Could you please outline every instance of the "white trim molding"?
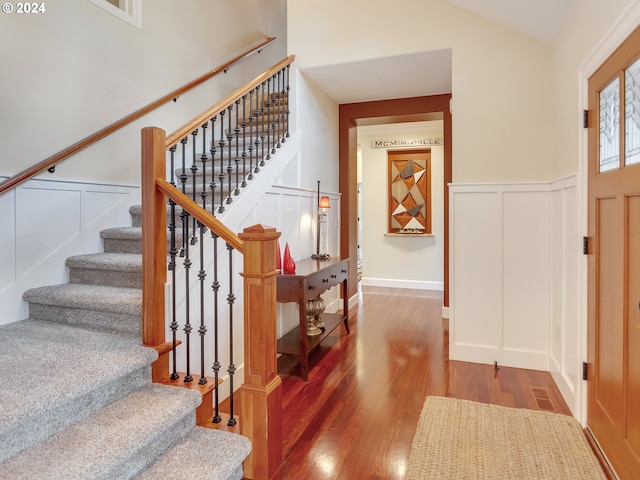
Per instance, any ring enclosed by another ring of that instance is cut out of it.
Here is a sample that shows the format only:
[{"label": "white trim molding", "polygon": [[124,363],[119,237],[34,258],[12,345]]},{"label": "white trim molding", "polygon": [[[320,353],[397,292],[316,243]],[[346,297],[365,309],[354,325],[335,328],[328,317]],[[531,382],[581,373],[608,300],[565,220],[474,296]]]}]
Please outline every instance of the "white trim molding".
[{"label": "white trim molding", "polygon": [[124,21],[141,30],[142,30],[142,0],[119,0],[119,6],[116,6],[112,3],[106,0],[87,0],[91,3],[99,7]]}]

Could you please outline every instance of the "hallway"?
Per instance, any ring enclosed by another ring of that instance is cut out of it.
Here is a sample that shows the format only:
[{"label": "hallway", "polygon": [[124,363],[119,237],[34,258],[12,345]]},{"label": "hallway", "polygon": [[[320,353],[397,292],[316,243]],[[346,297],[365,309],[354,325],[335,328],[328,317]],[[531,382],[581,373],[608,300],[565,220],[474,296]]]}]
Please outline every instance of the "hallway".
[{"label": "hallway", "polygon": [[501,367],[496,372],[493,365],[473,364],[448,360],[448,334],[447,321],[441,319],[442,293],[434,291],[361,287],[359,304],[351,310],[351,334],[347,335],[342,328],[330,336],[310,358],[309,382],[305,383],[295,373],[296,364],[288,358],[280,357],[279,370],[283,380],[283,411],[284,459],[279,478],[284,480],[307,479],[311,480],[340,479],[403,479],[415,430],[424,400],[429,395],[448,396],[507,406],[548,410],[570,414],[549,373]]}]

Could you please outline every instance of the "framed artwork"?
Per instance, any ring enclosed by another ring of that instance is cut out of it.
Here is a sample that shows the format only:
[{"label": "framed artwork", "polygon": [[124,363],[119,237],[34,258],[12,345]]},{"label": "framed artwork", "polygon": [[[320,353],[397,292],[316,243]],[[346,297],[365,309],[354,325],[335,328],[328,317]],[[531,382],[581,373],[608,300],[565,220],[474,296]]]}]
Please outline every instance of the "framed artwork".
[{"label": "framed artwork", "polygon": [[431,149],[426,149],[416,150],[388,151],[388,233],[405,234],[432,234],[431,215]]}]

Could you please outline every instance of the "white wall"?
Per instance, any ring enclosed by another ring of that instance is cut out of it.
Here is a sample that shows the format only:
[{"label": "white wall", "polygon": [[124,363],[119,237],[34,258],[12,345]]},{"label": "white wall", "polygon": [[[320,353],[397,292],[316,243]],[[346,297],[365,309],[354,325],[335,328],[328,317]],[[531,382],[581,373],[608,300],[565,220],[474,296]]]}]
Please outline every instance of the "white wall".
[{"label": "white wall", "polygon": [[46,4],[46,13],[34,15],[3,14],[0,18],[0,56],[3,60],[3,72],[0,78],[0,141],[2,148],[0,175],[11,175],[41,160],[181,86],[228,60],[266,36],[277,36],[278,40],[259,55],[254,55],[206,85],[155,112],[145,120],[115,135],[113,141],[107,141],[59,165],[54,175],[42,174],[45,178],[64,179],[134,185],[139,183],[139,140],[141,127],[154,124],[171,131],[286,55],[286,5],[283,0],[241,0],[236,2],[187,0],[179,2],[163,0],[142,3],[142,31],[86,0],[57,0]]},{"label": "white wall", "polygon": [[[127,207],[139,201],[140,151],[140,128],[153,125],[172,131],[281,59],[286,55],[286,5],[283,0],[243,0],[236,2],[190,0],[178,3],[165,0],[143,3],[141,30],[84,0],[60,0],[46,5],[46,13],[29,15],[3,14],[0,18],[0,55],[3,60],[3,71],[0,77],[0,145],[0,175],[12,175],[111,123],[223,63],[268,36],[278,36],[276,42],[200,87],[163,107],[57,166],[54,174],[42,173],[38,178],[0,196],[4,229],[0,233],[0,244],[14,261],[0,273],[0,323],[14,322],[27,316],[27,306],[21,299],[23,292],[30,287],[66,282],[68,278],[64,262],[67,256],[101,251],[100,228],[131,225]],[[212,29],[219,40],[212,42]]]},{"label": "white wall", "polygon": [[548,116],[552,106],[552,48],[547,45],[471,13],[444,0],[407,0],[401,4],[379,0],[309,0],[288,2],[288,50],[297,55],[297,65],[303,72],[305,68],[452,48],[453,178],[454,182],[526,181],[550,180],[551,172],[551,143],[539,140],[551,138],[553,128]]},{"label": "white wall", "polygon": [[363,285],[439,290],[443,290],[444,262],[444,219],[443,204],[444,146],[431,146],[431,194],[432,236],[411,237],[385,236],[388,229],[387,221],[388,209],[388,150],[384,148],[371,148],[372,141],[383,139],[393,140],[431,138],[442,138],[442,121],[413,123],[403,128],[397,124],[393,125],[358,128],[358,140],[362,153],[362,197],[363,209],[361,218],[363,231],[360,244],[363,258]]}]

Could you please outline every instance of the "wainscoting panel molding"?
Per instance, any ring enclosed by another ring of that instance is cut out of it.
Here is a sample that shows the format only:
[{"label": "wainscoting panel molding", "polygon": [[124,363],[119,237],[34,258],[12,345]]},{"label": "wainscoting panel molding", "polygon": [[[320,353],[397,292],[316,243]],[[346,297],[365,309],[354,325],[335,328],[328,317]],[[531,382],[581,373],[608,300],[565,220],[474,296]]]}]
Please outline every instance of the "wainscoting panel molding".
[{"label": "wainscoting panel molding", "polygon": [[[554,281],[564,282],[569,265],[559,271],[556,260],[562,264],[567,254],[564,244],[567,226],[565,217],[557,219],[555,190],[560,188],[557,183],[533,182],[505,184],[454,184],[450,186],[451,226],[451,247],[450,270],[451,276],[450,333],[449,338],[451,359],[543,370],[550,370],[554,349],[563,352],[576,350],[564,347],[567,318],[561,317],[557,326],[553,312],[558,310],[558,299],[552,295]],[[569,186],[562,204],[578,206],[575,198],[575,176],[573,192]],[[553,331],[558,331],[559,346],[553,344]],[[558,295],[571,294],[569,286]]]},{"label": "wainscoting panel molding", "polygon": [[28,314],[27,304],[21,300],[23,292],[32,287],[68,282],[68,275],[64,260],[69,256],[102,251],[100,231],[106,228],[132,225],[128,208],[140,202],[139,187],[42,180],[31,180],[0,197],[0,218],[4,227],[0,233],[0,246],[12,260],[10,265],[0,273],[0,324],[9,323],[27,318]]},{"label": "wainscoting panel molding", "polygon": [[551,221],[552,229],[550,258],[551,266],[550,305],[550,371],[569,407],[575,414],[579,409],[579,391],[581,383],[581,361],[580,357],[582,332],[580,325],[580,263],[582,259],[578,193],[577,184],[577,176],[574,175],[551,183]]}]

